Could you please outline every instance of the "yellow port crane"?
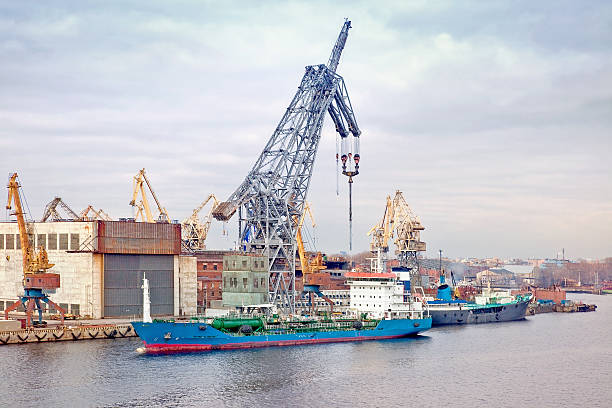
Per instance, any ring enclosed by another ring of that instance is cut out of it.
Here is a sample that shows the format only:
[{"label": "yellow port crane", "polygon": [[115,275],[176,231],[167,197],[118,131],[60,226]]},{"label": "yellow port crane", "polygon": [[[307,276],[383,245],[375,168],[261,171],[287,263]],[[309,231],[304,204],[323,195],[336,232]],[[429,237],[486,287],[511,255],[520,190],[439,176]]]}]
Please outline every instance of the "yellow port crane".
[{"label": "yellow port crane", "polygon": [[406,266],[418,267],[417,253],[422,252],[426,250],[426,243],[421,241],[420,237],[420,233],[424,228],[419,220],[405,200],[401,191],[397,190],[393,199],[387,195],[385,210],[383,217],[380,223],[374,226],[367,234],[373,237],[369,248],[373,253],[377,255],[377,264],[376,269],[382,272],[383,264],[383,258],[389,249],[389,239],[395,236],[394,243],[396,246],[396,253],[401,265]]},{"label": "yellow port crane", "polygon": [[313,258],[305,251],[302,233],[302,228],[307,214],[310,218],[312,223],[312,228],[316,227],[315,220],[309,202],[304,202],[304,210],[300,218],[297,223],[296,242],[301,265],[302,275],[302,280],[304,287],[304,292],[308,293],[311,306],[311,312],[314,313],[314,296],[318,295],[330,305],[330,312],[333,312],[334,306],[334,302],[328,297],[323,294],[320,290],[319,284],[312,282],[311,275],[327,268],[323,263],[322,254],[317,251]]},{"label": "yellow port crane", "polygon": [[[314,258],[310,257],[305,250],[301,231],[307,214],[308,214],[311,220],[313,229],[316,225],[315,220],[308,202],[305,202],[304,206],[304,210],[298,222],[296,237],[296,242],[301,265],[302,272],[304,277],[309,274],[318,272],[327,268],[323,264],[321,252],[317,252]],[[303,281],[306,281],[305,277]]]},{"label": "yellow port crane", "polygon": [[380,252],[384,253],[388,252],[389,247],[388,242],[393,233],[392,231],[393,217],[393,203],[390,196],[387,196],[385,210],[381,222],[371,228],[371,229],[367,234],[368,236],[372,235],[372,240],[370,244],[370,250],[374,253]]},{"label": "yellow port crane", "polygon": [[[213,217],[212,214],[219,202],[214,194],[210,194],[195,210],[194,208],[192,215],[184,220],[181,224],[182,238],[182,243],[184,248],[189,251],[205,250],[205,242],[211,223]],[[202,222],[198,216],[201,211],[212,199],[212,205]]]},{"label": "yellow port crane", "polygon": [[16,216],[19,231],[22,254],[24,295],[20,296],[19,300],[5,310],[5,317],[8,321],[8,314],[22,304],[26,310],[26,326],[30,328],[33,324],[32,317],[33,310],[37,310],[39,315],[38,323],[42,325],[42,308],[41,301],[51,305],[60,313],[63,325],[65,311],[48,298],[47,291],[53,291],[60,287],[60,274],[50,273],[46,272],[55,265],[49,262],[47,253],[44,247],[40,247],[38,253],[33,247],[25,220],[24,213],[19,192],[20,186],[17,173],[13,173],[9,180],[8,191],[7,209],[11,210],[14,204],[14,212],[10,214]]},{"label": "yellow port crane", "polygon": [[[159,212],[158,222],[170,222],[170,218],[165,208],[162,207],[146,175],[144,167],[137,174],[133,179],[133,194],[132,199],[129,204],[136,209],[135,217],[137,222],[140,217],[143,222],[153,223],[156,222],[153,218],[146,194],[144,186],[145,183],[154,199]],[[139,191],[142,199],[137,203]]]}]

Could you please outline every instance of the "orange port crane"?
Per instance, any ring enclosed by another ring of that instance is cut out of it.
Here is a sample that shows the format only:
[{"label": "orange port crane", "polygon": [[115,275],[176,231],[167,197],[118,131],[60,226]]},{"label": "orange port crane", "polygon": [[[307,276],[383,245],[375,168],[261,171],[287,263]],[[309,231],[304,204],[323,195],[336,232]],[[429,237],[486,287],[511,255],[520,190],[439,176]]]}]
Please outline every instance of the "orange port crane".
[{"label": "orange port crane", "polygon": [[[153,223],[156,222],[153,218],[146,194],[144,186],[145,183],[152,195],[157,206],[159,213],[158,222],[170,222],[170,218],[166,209],[162,207],[146,175],[144,167],[134,176],[133,191],[132,199],[129,204],[136,209],[135,217],[137,222],[140,217],[143,222]],[[138,195],[139,191],[141,196],[141,201],[137,204]]]},{"label": "orange port crane", "polygon": [[[65,310],[48,298],[48,292],[53,291],[60,287],[60,275],[55,273],[48,273],[47,270],[52,268],[55,264],[50,264],[45,247],[40,247],[37,253],[33,247],[29,237],[28,229],[25,222],[24,213],[19,192],[20,187],[17,173],[13,173],[9,180],[8,191],[7,209],[12,209],[12,202],[15,207],[12,214],[16,216],[19,230],[22,253],[24,293],[17,302],[7,308],[4,314],[7,320],[10,312],[23,304],[26,311],[26,327],[31,327],[37,325],[42,325],[42,315],[43,311],[41,302],[49,304],[60,313],[63,325]],[[32,315],[34,310],[38,310],[38,324],[33,323]]]}]

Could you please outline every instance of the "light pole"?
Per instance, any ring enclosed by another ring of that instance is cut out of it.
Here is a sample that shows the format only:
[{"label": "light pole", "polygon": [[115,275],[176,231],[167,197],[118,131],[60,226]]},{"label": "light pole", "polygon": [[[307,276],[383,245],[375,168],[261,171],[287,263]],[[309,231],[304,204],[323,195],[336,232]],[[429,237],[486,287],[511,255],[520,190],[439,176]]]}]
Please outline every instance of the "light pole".
[{"label": "light pole", "polygon": [[205,296],[205,300],[204,307],[206,310],[208,306],[207,303],[207,285],[205,282],[204,286]]},{"label": "light pole", "polygon": [[440,248],[439,253],[439,268],[440,276],[442,276],[442,270],[441,261],[442,255],[442,251]]}]

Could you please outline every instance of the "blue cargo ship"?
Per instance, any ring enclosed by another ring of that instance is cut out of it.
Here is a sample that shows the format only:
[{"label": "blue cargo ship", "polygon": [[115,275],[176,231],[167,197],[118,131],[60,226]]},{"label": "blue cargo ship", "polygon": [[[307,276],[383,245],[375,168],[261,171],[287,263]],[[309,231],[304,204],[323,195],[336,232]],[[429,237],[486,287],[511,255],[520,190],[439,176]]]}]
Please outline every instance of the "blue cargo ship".
[{"label": "blue cargo ship", "polygon": [[277,319],[255,318],[220,318],[204,321],[174,322],[170,321],[134,322],[132,324],[136,332],[144,342],[145,351],[153,353],[239,349],[275,346],[284,346],[339,342],[389,339],[413,336],[431,328],[432,318],[410,318],[371,320],[366,319],[292,320],[281,321]]},{"label": "blue cargo ship", "polygon": [[[134,329],[143,341],[145,351],[155,353],[238,349],[277,346],[304,345],[308,344],[389,339],[414,336],[431,328],[432,320],[424,304],[405,290],[405,285],[392,273],[358,273],[352,272],[346,274],[351,294],[351,312],[339,318],[280,316],[274,314],[258,315],[239,315],[214,318],[194,319],[187,321],[154,321],[132,322]],[[144,283],[144,298],[148,300],[148,285]]]}]

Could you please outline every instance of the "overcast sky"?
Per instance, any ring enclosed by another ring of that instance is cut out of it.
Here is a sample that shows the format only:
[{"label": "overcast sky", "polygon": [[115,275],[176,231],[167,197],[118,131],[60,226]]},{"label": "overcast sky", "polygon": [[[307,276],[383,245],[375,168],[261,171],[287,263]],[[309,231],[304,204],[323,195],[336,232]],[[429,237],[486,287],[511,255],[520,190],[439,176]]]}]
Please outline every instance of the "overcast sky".
[{"label": "overcast sky", "polygon": [[[46,203],[58,194],[78,212],[91,203],[116,217],[131,217],[132,176],[144,166],[156,192],[174,220],[186,217],[211,191],[224,200],[242,182],[293,97],[306,65],[325,63],[346,16],[353,22],[338,71],[345,79],[362,133],[361,172],[354,184],[354,251],[368,249],[367,232],[382,216],[386,196],[400,189],[426,228],[422,235],[431,257],[441,248],[447,256],[553,257],[564,247],[569,258],[612,256],[612,5],[609,1],[552,1],[474,2],[464,1],[330,2],[82,1],[0,1],[0,158],[5,174],[18,171],[33,218],[40,218]],[[348,204],[346,178],[341,176],[341,195],[336,197],[335,131],[326,117],[309,196],[317,222],[317,247],[329,253],[348,249]],[[209,248],[228,248],[238,236],[232,220],[224,237],[222,224],[214,223],[208,242]]]}]

